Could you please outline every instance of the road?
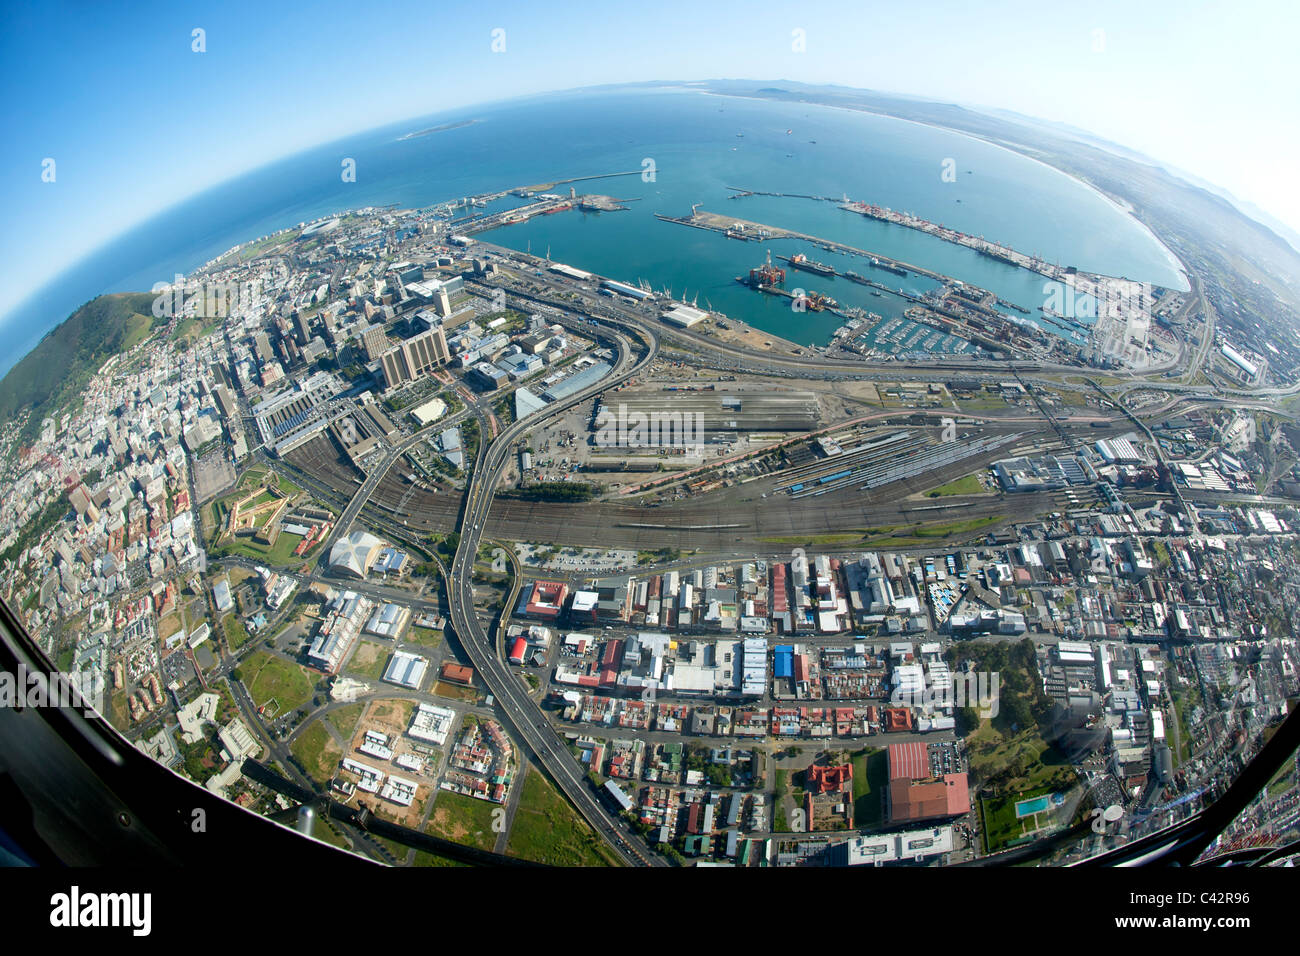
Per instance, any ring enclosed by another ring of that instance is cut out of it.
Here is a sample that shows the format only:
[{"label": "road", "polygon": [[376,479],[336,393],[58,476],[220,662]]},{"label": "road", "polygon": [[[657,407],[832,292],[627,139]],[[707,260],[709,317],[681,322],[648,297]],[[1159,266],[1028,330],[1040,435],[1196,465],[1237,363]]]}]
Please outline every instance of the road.
[{"label": "road", "polygon": [[634,375],[650,364],[658,353],[658,338],[650,333],[648,349],[640,360],[632,360],[631,344],[620,335],[619,359],[610,375],[584,391],[551,405],[543,412],[510,426],[494,442],[481,441],[478,458],[466,494],[459,524],[460,540],[448,577],[448,615],[451,626],[482,679],[494,696],[518,740],[531,751],[536,761],[595,830],[605,836],[625,863],[632,865],[668,865],[664,859],[634,846],[634,838],[593,792],[577,761],[552,731],[541,709],[496,653],[495,643],[480,621],[474,603],[473,568],[493,498],[493,490],[512,453],[514,441],[542,421]]}]

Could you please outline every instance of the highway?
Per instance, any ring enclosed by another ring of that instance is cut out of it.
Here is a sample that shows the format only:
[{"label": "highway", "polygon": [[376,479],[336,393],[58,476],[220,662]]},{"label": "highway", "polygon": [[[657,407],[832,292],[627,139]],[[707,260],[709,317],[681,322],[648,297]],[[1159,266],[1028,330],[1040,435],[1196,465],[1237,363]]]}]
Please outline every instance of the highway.
[{"label": "highway", "polygon": [[608,377],[563,401],[553,403],[545,411],[508,427],[490,446],[484,437],[467,491],[459,526],[460,540],[448,577],[448,615],[451,626],[488,689],[493,693],[510,728],[590,825],[607,839],[627,865],[668,865],[665,859],[637,848],[633,843],[639,843],[593,793],[581,767],[551,729],[539,705],[533,701],[496,652],[495,643],[482,625],[474,605],[473,569],[496,484],[510,456],[515,440],[544,420],[628,378],[649,365],[658,353],[659,339],[650,332],[648,349],[640,360],[633,360],[631,343],[620,335],[619,359]]}]

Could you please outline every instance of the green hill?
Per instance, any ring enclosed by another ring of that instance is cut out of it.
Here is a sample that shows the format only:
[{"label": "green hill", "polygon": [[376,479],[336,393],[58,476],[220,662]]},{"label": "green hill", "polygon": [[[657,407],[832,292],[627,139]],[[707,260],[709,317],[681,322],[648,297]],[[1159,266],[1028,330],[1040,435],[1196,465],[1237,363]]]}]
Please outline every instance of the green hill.
[{"label": "green hill", "polygon": [[37,346],[0,380],[0,418],[11,420],[30,409],[33,413],[22,430],[23,443],[37,436],[43,418],[61,410],[78,398],[90,378],[109,357],[124,351],[147,338],[154,326],[152,314],[153,293],[122,293],[101,296],[87,303],[44,337]]}]

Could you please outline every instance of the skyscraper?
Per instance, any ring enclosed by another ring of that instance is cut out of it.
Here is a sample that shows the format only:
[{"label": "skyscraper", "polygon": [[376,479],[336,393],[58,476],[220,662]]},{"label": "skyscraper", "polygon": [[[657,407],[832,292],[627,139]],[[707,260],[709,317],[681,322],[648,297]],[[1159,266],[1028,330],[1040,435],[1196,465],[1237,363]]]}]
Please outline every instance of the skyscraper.
[{"label": "skyscraper", "polygon": [[443,328],[439,326],[428,330],[402,342],[380,355],[381,366],[387,387],[391,388],[419,377],[436,367],[448,363],[449,353]]}]

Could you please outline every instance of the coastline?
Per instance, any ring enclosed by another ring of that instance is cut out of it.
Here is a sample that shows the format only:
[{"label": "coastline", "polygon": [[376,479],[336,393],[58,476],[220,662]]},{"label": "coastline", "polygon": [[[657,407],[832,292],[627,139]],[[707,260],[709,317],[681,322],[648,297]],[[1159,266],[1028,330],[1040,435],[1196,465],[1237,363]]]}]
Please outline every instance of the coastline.
[{"label": "coastline", "polygon": [[[1110,206],[1140,227],[1145,234],[1150,237],[1165,255],[1167,264],[1179,274],[1187,288],[1175,291],[1188,292],[1191,288],[1186,266],[1151,226],[1138,216],[1134,207],[1121,197],[1113,196],[1086,179],[1062,169],[1044,159],[1025,151],[1028,148],[927,121],[902,117],[876,109],[825,103],[814,100],[797,100],[802,105],[811,105],[847,113],[861,113],[936,130],[967,138],[1002,150],[1040,165],[1094,193]],[[791,101],[753,94],[729,93],[712,90],[695,90],[703,95],[768,102],[785,103]]]}]

